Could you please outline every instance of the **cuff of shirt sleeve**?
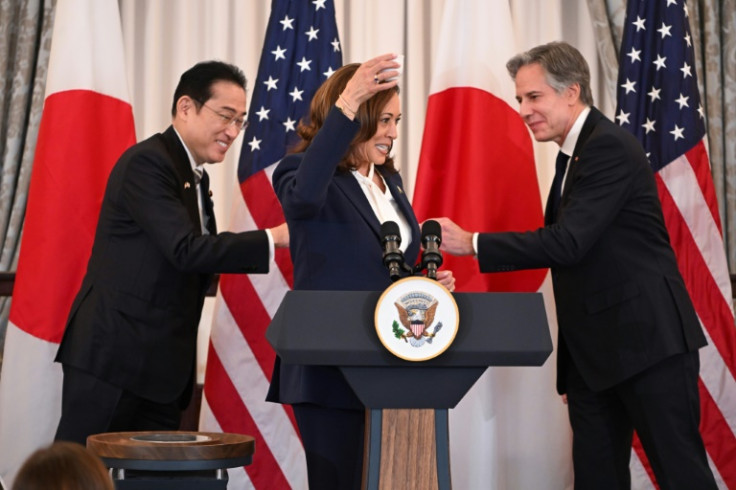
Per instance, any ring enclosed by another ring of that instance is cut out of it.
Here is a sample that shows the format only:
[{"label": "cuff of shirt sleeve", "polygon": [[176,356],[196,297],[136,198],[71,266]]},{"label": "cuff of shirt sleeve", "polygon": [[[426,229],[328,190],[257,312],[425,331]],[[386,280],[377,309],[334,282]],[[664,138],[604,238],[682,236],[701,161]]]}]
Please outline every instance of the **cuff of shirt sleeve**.
[{"label": "cuff of shirt sleeve", "polygon": [[272,235],[270,229],[266,229],[265,231],[268,239],[269,247],[269,262],[274,260],[275,254],[275,249],[274,240]]}]

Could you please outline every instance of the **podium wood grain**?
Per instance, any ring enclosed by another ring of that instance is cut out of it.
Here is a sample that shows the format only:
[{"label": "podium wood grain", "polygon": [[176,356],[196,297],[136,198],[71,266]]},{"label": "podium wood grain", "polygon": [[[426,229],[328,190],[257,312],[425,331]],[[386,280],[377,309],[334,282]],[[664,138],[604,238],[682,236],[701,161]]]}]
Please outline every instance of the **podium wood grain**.
[{"label": "podium wood grain", "polygon": [[[172,460],[181,461],[224,460],[253,455],[255,445],[254,438],[246,435],[227,433],[193,432],[185,431],[161,431],[149,432],[122,432],[98,434],[87,437],[87,447],[101,458],[133,460]],[[206,436],[209,440],[199,441],[160,442],[141,440],[139,437],[169,435],[177,437],[185,436]]]},{"label": "podium wood grain", "polygon": [[381,437],[381,454],[379,486],[380,490],[438,490],[437,457],[435,438],[435,414],[433,409],[383,409]]}]

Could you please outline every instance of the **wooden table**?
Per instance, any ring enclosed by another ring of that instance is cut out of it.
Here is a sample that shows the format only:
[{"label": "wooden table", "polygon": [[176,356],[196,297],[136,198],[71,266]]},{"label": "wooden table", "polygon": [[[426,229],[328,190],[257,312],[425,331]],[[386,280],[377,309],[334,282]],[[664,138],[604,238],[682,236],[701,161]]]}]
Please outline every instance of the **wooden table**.
[{"label": "wooden table", "polygon": [[144,490],[151,489],[225,489],[227,484],[227,468],[243,466],[251,463],[255,447],[254,437],[239,434],[184,431],[139,431],[96,434],[88,437],[86,446],[101,458],[108,467],[112,469],[117,490],[128,489]]}]

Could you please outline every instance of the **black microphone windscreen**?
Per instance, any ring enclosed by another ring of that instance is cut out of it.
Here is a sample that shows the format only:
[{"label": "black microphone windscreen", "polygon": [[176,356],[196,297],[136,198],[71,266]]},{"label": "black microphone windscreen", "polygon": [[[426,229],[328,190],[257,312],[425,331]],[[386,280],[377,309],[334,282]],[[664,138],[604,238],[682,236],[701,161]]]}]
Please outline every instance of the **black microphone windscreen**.
[{"label": "black microphone windscreen", "polygon": [[433,220],[428,220],[423,223],[422,228],[422,240],[428,236],[432,235],[436,236],[441,239],[441,226],[437,221]]},{"label": "black microphone windscreen", "polygon": [[384,238],[391,235],[395,235],[400,236],[400,232],[399,227],[397,223],[393,221],[385,221],[381,226],[381,237]]}]

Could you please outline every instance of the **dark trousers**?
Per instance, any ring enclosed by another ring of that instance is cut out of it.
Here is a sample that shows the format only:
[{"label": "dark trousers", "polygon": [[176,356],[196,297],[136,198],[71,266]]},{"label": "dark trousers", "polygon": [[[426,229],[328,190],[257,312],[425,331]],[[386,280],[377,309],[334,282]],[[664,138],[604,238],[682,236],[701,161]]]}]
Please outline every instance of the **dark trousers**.
[{"label": "dark trousers", "polygon": [[168,404],[160,404],[139,397],[118,387],[105,382],[90,374],[70,366],[63,365],[62,408],[61,417],[54,440],[74,441],[84,445],[89,435],[107,432],[157,430],[178,430],[182,413],[176,401]]},{"label": "dark trousers", "polygon": [[609,389],[599,392],[589,391],[572,362],[567,378],[569,414],[573,433],[573,455],[575,490],[630,489],[631,483],[629,468],[633,431],[636,431],[661,489],[704,490],[717,488],[708,463],[702,439],[698,429],[700,418],[698,387],[699,358],[698,351],[671,356],[643,372]]},{"label": "dark trousers", "polygon": [[312,490],[348,490],[361,489],[365,417],[365,412],[361,410],[336,409],[304,404],[294,404],[293,409],[306,455],[309,487]]}]

